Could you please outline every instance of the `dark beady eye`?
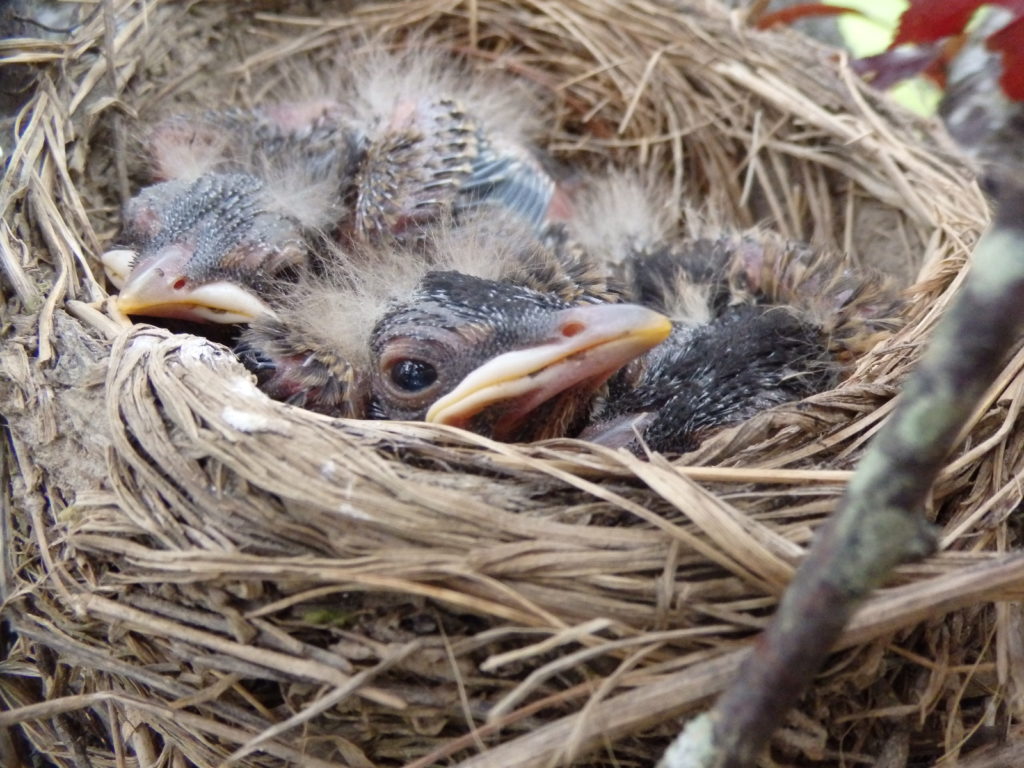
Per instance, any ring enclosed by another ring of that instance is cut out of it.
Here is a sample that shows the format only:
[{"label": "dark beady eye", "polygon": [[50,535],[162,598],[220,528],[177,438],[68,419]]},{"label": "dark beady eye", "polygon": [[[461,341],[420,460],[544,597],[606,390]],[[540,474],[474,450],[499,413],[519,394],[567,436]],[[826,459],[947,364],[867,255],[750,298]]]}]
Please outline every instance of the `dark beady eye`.
[{"label": "dark beady eye", "polygon": [[411,359],[403,359],[396,362],[390,369],[390,377],[392,382],[401,389],[408,392],[418,392],[432,385],[437,379],[437,372],[433,365],[421,360]]}]

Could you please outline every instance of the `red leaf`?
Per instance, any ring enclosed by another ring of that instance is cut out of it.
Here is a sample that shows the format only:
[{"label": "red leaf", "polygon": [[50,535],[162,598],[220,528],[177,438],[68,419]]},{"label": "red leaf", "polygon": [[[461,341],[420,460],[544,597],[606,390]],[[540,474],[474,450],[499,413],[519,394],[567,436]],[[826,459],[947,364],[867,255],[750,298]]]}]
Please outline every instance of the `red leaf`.
[{"label": "red leaf", "polygon": [[910,0],[910,5],[901,17],[899,27],[891,47],[908,43],[925,43],[961,33],[979,7],[986,4],[1000,5],[1008,9],[1016,15],[1024,15],[1024,0]]},{"label": "red leaf", "polygon": [[932,42],[961,32],[976,11],[986,0],[912,0],[900,19],[899,27],[893,41],[892,46],[909,43],[919,43]]},{"label": "red leaf", "polygon": [[819,3],[804,3],[790,6],[781,10],[763,15],[757,21],[755,26],[759,29],[766,29],[781,24],[790,25],[795,21],[810,17],[829,16],[849,13],[863,16],[862,12],[855,8]]},{"label": "red leaf", "polygon": [[1001,88],[1008,98],[1017,101],[1024,101],[1024,18],[1018,18],[991,35],[987,40],[986,45],[990,50],[1002,52],[1002,73],[1000,79]]}]

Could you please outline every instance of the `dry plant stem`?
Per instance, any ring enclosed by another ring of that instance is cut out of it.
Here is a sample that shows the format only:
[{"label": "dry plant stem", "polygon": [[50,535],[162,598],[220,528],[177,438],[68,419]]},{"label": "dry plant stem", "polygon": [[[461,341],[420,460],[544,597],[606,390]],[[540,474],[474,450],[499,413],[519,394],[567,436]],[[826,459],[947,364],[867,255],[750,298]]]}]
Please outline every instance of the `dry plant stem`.
[{"label": "dry plant stem", "polygon": [[953,443],[1024,328],[1024,185],[1001,190],[996,222],[978,243],[971,271],[962,291],[936,329],[931,345],[907,382],[898,406],[863,458],[838,509],[822,531],[782,599],[776,615],[713,710],[692,721],[665,753],[659,768],[738,768],[753,765],[781,718],[812,681],[859,602],[899,564],[934,550],[935,534],[922,514],[928,493]]}]

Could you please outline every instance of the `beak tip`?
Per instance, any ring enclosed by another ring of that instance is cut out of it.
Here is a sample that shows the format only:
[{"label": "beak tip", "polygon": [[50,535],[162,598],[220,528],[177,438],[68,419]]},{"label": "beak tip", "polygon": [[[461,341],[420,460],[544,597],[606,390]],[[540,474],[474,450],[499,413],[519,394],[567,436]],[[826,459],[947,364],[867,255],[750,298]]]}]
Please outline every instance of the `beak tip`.
[{"label": "beak tip", "polygon": [[128,249],[112,249],[101,254],[100,261],[107,277],[116,288],[122,289],[128,281],[138,255],[135,251]]}]

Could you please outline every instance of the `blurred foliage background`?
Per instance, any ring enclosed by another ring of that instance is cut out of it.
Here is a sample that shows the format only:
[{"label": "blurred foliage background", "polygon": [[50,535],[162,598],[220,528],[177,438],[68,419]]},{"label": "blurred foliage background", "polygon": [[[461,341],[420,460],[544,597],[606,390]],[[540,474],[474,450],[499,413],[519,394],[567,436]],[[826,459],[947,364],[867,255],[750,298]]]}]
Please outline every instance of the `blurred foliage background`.
[{"label": "blurred foliage background", "polygon": [[[838,16],[838,28],[844,43],[855,57],[870,56],[881,52],[888,46],[893,37],[900,16],[910,4],[906,0],[826,0],[827,4],[855,8],[864,15],[845,14]],[[924,77],[917,77],[900,84],[890,90],[893,98],[918,113],[928,115],[934,113],[941,93],[934,83]]]}]

